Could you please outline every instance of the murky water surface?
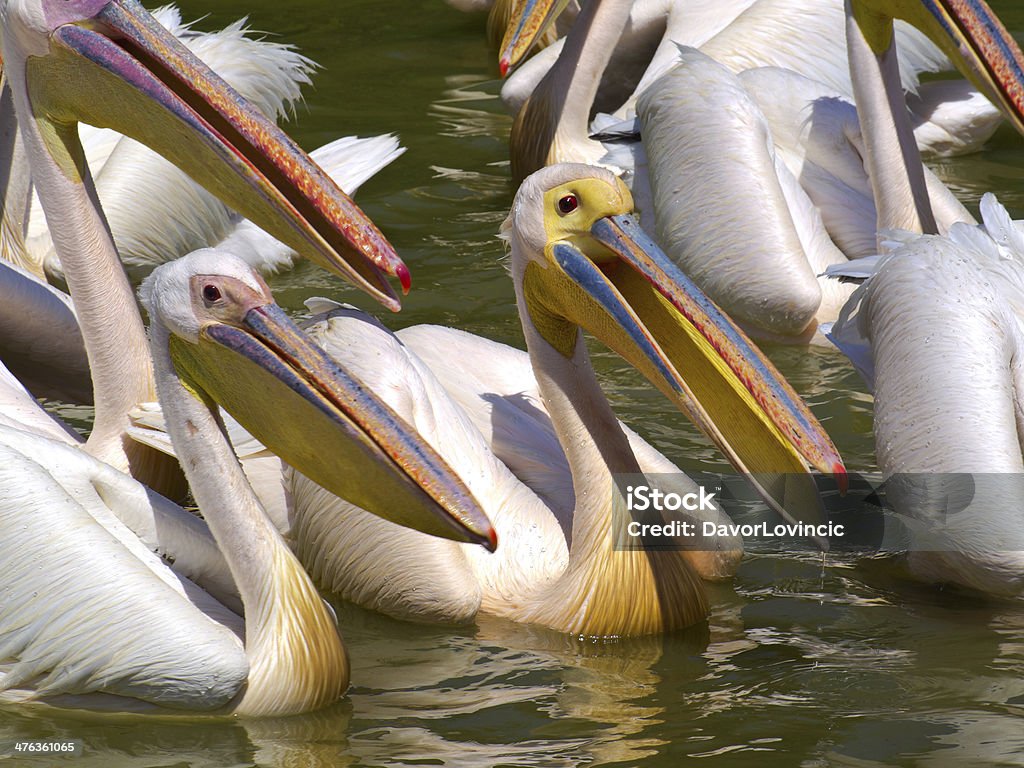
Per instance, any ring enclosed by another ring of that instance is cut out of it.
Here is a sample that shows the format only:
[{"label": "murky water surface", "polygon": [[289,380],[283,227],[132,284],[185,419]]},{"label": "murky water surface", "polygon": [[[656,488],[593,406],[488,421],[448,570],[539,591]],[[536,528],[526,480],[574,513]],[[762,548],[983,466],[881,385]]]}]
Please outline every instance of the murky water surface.
[{"label": "murky water surface", "polygon": [[[664,638],[595,644],[491,619],[461,630],[412,626],[340,605],[339,612],[354,666],[352,690],[333,710],[270,722],[85,718],[26,710],[0,712],[0,744],[17,739],[81,739],[85,755],[67,761],[90,766],[472,766],[677,765],[686,758],[705,758],[708,765],[841,766],[1024,764],[1024,606],[908,585],[886,562],[810,555],[747,558],[733,584],[712,589],[714,610],[706,626]],[[323,66],[289,130],[309,149],[343,134],[397,132],[409,152],[363,188],[357,199],[388,235],[413,270],[414,288],[401,314],[384,319],[395,327],[425,322],[452,324],[511,344],[522,345],[501,243],[494,236],[511,200],[506,143],[510,122],[496,98],[499,83],[483,34],[483,18],[456,13],[438,0],[372,1],[183,1],[184,14],[213,29],[248,13],[252,24],[298,46]],[[846,360],[831,349],[768,348],[768,352],[809,402],[854,470],[874,468],[870,398]],[[725,467],[715,451],[651,388],[613,355],[599,352],[596,362],[617,412],[683,467]],[[995,191],[1018,219],[1024,215],[1024,140],[1003,129],[984,153],[941,163],[936,170],[973,207],[986,189]],[[300,315],[305,296],[323,294],[376,312],[367,300],[307,265],[272,281],[280,302]],[[1013,0],[992,2],[1019,40],[1024,36],[1024,7]]]}]

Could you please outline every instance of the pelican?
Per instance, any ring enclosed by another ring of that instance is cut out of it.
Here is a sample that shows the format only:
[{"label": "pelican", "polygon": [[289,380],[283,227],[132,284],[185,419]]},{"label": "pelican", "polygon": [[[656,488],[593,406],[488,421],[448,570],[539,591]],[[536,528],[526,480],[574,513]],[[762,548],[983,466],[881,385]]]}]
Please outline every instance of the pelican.
[{"label": "pelican", "polygon": [[[861,158],[897,146],[876,131],[880,82],[874,82],[853,42],[848,43],[850,76],[864,126],[863,135],[838,94],[797,74],[764,67],[736,76],[701,51],[684,47],[680,52],[681,63],[649,85],[639,96],[637,109],[644,139],[642,163],[638,160],[634,188],[642,210],[649,211],[644,224],[700,285],[749,332],[760,338],[799,343],[818,340],[817,324],[834,320],[850,289],[816,277],[828,267],[869,253],[879,227],[891,226],[892,211],[902,204],[878,189],[881,177],[903,161],[889,155],[873,168]],[[1015,46],[997,51],[952,23],[946,30],[908,11],[905,20],[922,27],[984,93],[993,94],[1000,87],[993,78],[1015,78],[1010,57],[1020,55]],[[931,223],[942,231],[957,220],[973,221],[955,197],[924,170],[915,146],[917,186],[937,214]],[[627,15],[626,4],[605,0],[581,16],[592,28],[620,29]],[[894,53],[891,71],[887,73],[888,112],[897,111],[906,127],[906,142],[913,144]],[[566,139],[567,149],[593,157],[604,149],[594,141],[578,142]],[[544,160],[544,138],[520,156],[530,159],[525,168]],[[521,113],[517,123],[525,137],[551,136],[530,127],[531,118]],[[970,57],[987,57],[989,68],[975,73]],[[602,43],[596,43],[592,58],[607,57]],[[891,16],[886,41],[896,51]],[[564,115],[578,114],[576,103],[566,104]],[[859,29],[852,5],[848,23]],[[555,133],[553,147],[561,149],[561,134]],[[729,201],[714,202],[727,191]],[[786,95],[802,92],[790,102]]]},{"label": "pelican", "polygon": [[982,226],[955,224],[947,237],[900,235],[904,241],[881,259],[874,274],[858,290],[831,330],[830,337],[855,363],[874,392],[874,428],[878,465],[885,479],[886,504],[901,524],[902,536],[886,545],[909,551],[905,560],[911,575],[926,582],[956,584],[999,596],[1024,594],[1024,540],[1020,532],[1022,457],[1019,353],[1024,343],[1024,234],[990,193],[981,202]]},{"label": "pelican", "polygon": [[[1021,460],[1013,358],[1019,331],[1022,241],[1019,228],[990,195],[982,199],[982,227],[958,222],[942,238],[936,234],[935,216],[919,175],[921,166],[902,111],[893,108],[892,87],[895,55],[888,43],[892,11],[871,7],[847,25],[852,65],[864,90],[857,96],[873,105],[863,126],[874,195],[880,200],[878,224],[905,244],[877,266],[877,274],[855,293],[829,335],[857,364],[875,390],[875,426],[879,465],[890,480],[892,504],[908,523],[909,571],[925,581],[956,583],[995,594],[1019,594],[1024,584],[1019,575],[1024,544],[1016,534],[1016,510],[1007,510],[1007,500],[1018,498],[1017,473]],[[964,49],[966,74],[1001,107],[1018,130],[1022,130],[1019,84],[1024,76],[1024,57],[988,7],[977,1],[969,9],[932,5],[893,9],[936,31],[955,28],[964,39],[948,38],[947,46]],[[956,427],[971,422],[971,431]]]},{"label": "pelican", "polygon": [[201,251],[158,269],[140,290],[151,319],[151,343],[157,386],[175,446],[209,531],[193,516],[191,525],[220,551],[237,588],[245,618],[165,565],[108,512],[107,505],[146,507],[146,495],[133,480],[67,446],[16,429],[0,428],[0,549],[6,567],[0,611],[0,699],[135,711],[193,711],[250,716],[277,716],[305,712],[335,702],[348,687],[348,660],[333,615],[252,494],[219,422],[215,404],[227,406],[291,463],[320,475],[338,471],[338,456],[345,456],[346,471],[378,481],[358,488],[364,504],[412,524],[493,546],[493,531],[465,489],[414,431],[305,337],[274,302],[265,283],[242,261],[215,251]]},{"label": "pelican", "polygon": [[[698,48],[735,74],[762,67],[779,67],[805,76],[825,85],[844,98],[852,98],[852,86],[843,36],[844,21],[843,4],[838,0],[756,0],[735,0],[709,3],[702,0],[635,0],[618,38],[599,50],[608,58],[598,83],[591,77],[579,77],[578,81],[594,88],[594,99],[583,109],[598,112],[593,129],[603,131],[609,118],[599,113],[612,112],[620,120],[634,117],[637,96],[678,63],[678,46]],[[897,43],[901,53],[901,78],[909,107],[915,115],[915,135],[924,154],[944,156],[973,151],[989,138],[1000,122],[1000,112],[963,80],[918,83],[919,73],[952,68],[948,60],[921,32],[902,22],[896,26]],[[502,99],[511,113],[517,115],[537,85],[554,65],[567,41],[563,39],[528,61],[509,78],[502,90]],[[555,3],[540,3],[528,16],[510,25],[508,46],[503,51],[500,67],[507,70],[532,42],[528,34],[512,34],[538,25],[545,6],[557,11]],[[802,34],[790,34],[796,26]]]},{"label": "pelican", "polygon": [[[764,358],[665,258],[629,217],[633,202],[624,184],[605,169],[564,163],[541,170],[521,185],[505,228],[511,243],[511,268],[529,355],[449,328],[419,327],[395,335],[356,311],[335,310],[309,329],[331,355],[352,370],[423,434],[461,477],[492,519],[502,544],[493,558],[379,523],[295,473],[287,477],[292,537],[298,555],[320,587],[390,615],[423,621],[466,622],[483,612],[583,635],[644,634],[685,626],[703,619],[707,607],[699,577],[722,578],[732,574],[742,545],[730,536],[668,553],[616,548],[630,517],[623,507],[613,503],[613,476],[625,473],[671,473],[685,492],[696,488],[673,464],[619,425],[601,392],[583,343],[581,327],[589,329],[635,366],[710,436],[735,466],[752,477],[771,506],[802,520],[815,519],[818,494],[806,477],[807,460],[822,471],[843,475],[842,463],[820,425]],[[571,471],[570,501],[544,479],[531,488],[538,475],[530,460],[547,452]],[[694,514],[694,519],[728,521],[719,509]]]},{"label": "pelican", "polygon": [[[114,132],[81,125],[79,130],[99,199],[119,253],[133,281],[142,279],[155,265],[202,247],[218,245],[232,230],[246,229],[223,203],[190,179],[183,171],[148,148]],[[301,97],[300,86],[309,82],[314,63],[286,45],[248,38],[241,21],[212,33],[194,32],[172,6],[158,10],[153,16],[214,71],[271,119],[282,119]],[[353,196],[361,183],[404,152],[392,135],[361,139],[347,136],[309,153],[316,163],[328,173],[349,196]],[[59,285],[64,278],[37,198],[24,227],[25,254],[9,259]],[[267,275],[291,267],[296,256],[290,249],[234,250]],[[139,205],[140,197],[147,200],[147,205]]]},{"label": "pelican", "polygon": [[[0,5],[4,75],[17,115],[20,140],[71,291],[92,377],[96,415],[86,451],[119,469],[148,474],[135,445],[124,440],[130,408],[153,398],[153,381],[144,329],[128,282],[100,210],[75,128],[79,119],[120,131],[158,150],[229,204],[292,248],[354,283],[390,308],[398,309],[398,298],[386,279],[392,273],[408,288],[408,270],[372,222],[276,126],[233,91],[161,27],[135,0],[42,2],[8,0]],[[9,145],[1,156],[14,157]],[[10,144],[11,131],[2,134]]]},{"label": "pelican", "polygon": [[[228,227],[228,212],[223,204],[149,149],[113,131],[80,124],[79,133],[97,191],[122,258],[132,267],[148,261],[159,263],[167,257],[153,259],[154,239],[173,238],[175,257],[217,241]],[[288,46],[250,38],[241,21],[215,33],[199,33],[183,22],[177,8],[169,6],[153,11],[156,20],[272,120],[284,117],[301,97],[300,86],[309,82],[315,64]],[[60,268],[37,196],[33,196],[32,205],[23,226],[23,248],[3,254],[10,262],[60,283]],[[160,217],[173,216],[177,231],[160,222]],[[146,236],[145,231],[159,221],[163,232]],[[148,205],[140,207],[138,198],[148,190]]]}]

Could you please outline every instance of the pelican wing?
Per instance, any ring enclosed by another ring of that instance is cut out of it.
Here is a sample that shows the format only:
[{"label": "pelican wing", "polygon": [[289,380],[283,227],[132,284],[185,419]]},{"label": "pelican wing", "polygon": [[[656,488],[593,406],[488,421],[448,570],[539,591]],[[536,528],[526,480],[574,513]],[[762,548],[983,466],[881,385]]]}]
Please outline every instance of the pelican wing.
[{"label": "pelican wing", "polygon": [[908,565],[916,577],[933,582],[954,582],[994,594],[1017,595],[1023,589],[1019,505],[1022,462],[1020,434],[1024,434],[1024,413],[1019,400],[1023,380],[1024,338],[1020,320],[1024,306],[1024,238],[1019,227],[989,195],[982,202],[983,227],[957,223],[948,237],[922,236],[904,244],[879,262],[877,271],[858,291],[857,302],[836,332],[840,339],[859,338],[874,368],[875,432],[879,466],[887,477],[886,500],[904,523],[910,538]]},{"label": "pelican wing", "polygon": [[988,140],[1002,122],[1002,112],[967,80],[938,80],[921,83],[916,93],[907,95],[907,104],[913,115],[915,139],[924,157],[946,157],[980,151],[984,142]]},{"label": "pelican wing", "polygon": [[967,250],[946,238],[924,236],[889,256],[861,290],[856,316],[846,317],[833,334],[855,333],[869,342],[874,369],[875,425],[880,464],[885,472],[1021,472],[1021,445],[1015,428],[1020,416],[1015,390],[1022,344],[1019,323],[1010,308],[1021,305],[1023,280],[1019,263],[1005,259],[989,261],[982,252]]},{"label": "pelican wing", "polygon": [[36,395],[74,403],[91,403],[93,398],[88,362],[77,318],[69,298],[27,271],[0,260],[0,357],[24,385]]},{"label": "pelican wing", "polygon": [[176,576],[117,520],[108,505],[124,502],[125,496],[111,479],[116,473],[73,449],[14,430],[3,430],[0,434],[0,554],[6,572],[0,587],[0,688],[5,698],[105,693],[134,698],[164,706],[213,709],[230,702],[249,674],[240,640],[229,627],[239,628],[241,620],[192,583]]},{"label": "pelican wing", "polygon": [[[842,2],[821,2],[809,3],[804,0],[762,0],[753,4],[717,35],[702,46],[701,50],[735,72],[759,66],[783,67],[817,80],[846,95],[853,95],[845,41],[845,14]],[[902,21],[895,26],[903,90],[915,91],[920,73],[952,69],[950,61],[923,33]]]},{"label": "pelican wing", "polygon": [[[575,498],[569,465],[539,391],[528,352],[456,329],[437,326],[419,325],[400,330],[396,335],[433,373],[451,398],[477,426],[497,458],[542,500],[558,519],[567,539],[571,538],[572,520]],[[683,471],[627,425],[619,423],[643,472],[648,474],[681,475]],[[472,365],[454,365],[453,360],[472,360]]]},{"label": "pelican wing", "polygon": [[76,445],[82,440],[76,432],[45,411],[14,375],[0,362],[0,426],[26,430],[45,436],[60,443]]},{"label": "pelican wing", "polygon": [[[812,323],[822,296],[780,185],[770,131],[761,113],[733,74],[696,49],[684,49],[682,63],[650,87],[638,101],[654,203],[654,215],[660,244],[691,278],[740,323],[753,323],[773,333],[797,336]],[[751,254],[750,243],[759,243],[757,253]],[[732,150],[721,152],[724,143]]]},{"label": "pelican wing", "polygon": [[[414,326],[398,332],[398,336],[436,376],[448,394],[473,421],[498,458],[551,508],[568,537],[570,533],[574,496],[569,466],[537,387],[535,376],[528,353],[460,330],[438,326]],[[453,360],[473,360],[472,366],[453,364]]]},{"label": "pelican wing", "polygon": [[873,254],[876,250],[877,215],[869,178],[864,165],[857,112],[853,104],[832,88],[792,71],[773,67],[763,67],[742,72],[738,79],[764,115],[769,126],[776,150],[815,206],[831,238],[849,259]]},{"label": "pelican wing", "polygon": [[[501,544],[493,555],[435,540],[417,532],[382,523],[336,499],[324,498],[298,476],[292,490],[296,502],[293,531],[302,559],[322,584],[361,603],[395,615],[447,622],[471,620],[482,600],[499,604],[557,576],[565,567],[567,556],[566,537],[551,511],[495,456],[471,418],[428,367],[405,345],[405,337],[397,337],[374,319],[355,310],[339,308],[317,317],[309,330],[329,354],[357,376],[422,435],[465,482],[494,523]],[[451,344],[445,348],[449,368],[462,370],[478,361]]]}]

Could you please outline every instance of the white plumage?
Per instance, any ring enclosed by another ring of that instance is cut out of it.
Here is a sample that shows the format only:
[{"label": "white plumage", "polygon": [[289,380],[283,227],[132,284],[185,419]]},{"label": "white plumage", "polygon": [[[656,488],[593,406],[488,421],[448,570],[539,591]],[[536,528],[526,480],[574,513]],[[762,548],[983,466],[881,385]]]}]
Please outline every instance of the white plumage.
[{"label": "white plumage", "polygon": [[[679,65],[653,84],[638,100],[646,174],[651,186],[653,229],[667,252],[743,325],[757,335],[778,340],[811,340],[817,324],[834,320],[850,292],[849,287],[817,278],[827,267],[875,253],[878,214],[863,157],[864,143],[855,107],[838,93],[793,71],[765,66],[734,75],[700,50],[681,49]],[[974,221],[968,212],[929,170],[923,169],[941,232],[957,221]]]},{"label": "white plumage", "polygon": [[875,273],[856,291],[829,336],[854,361],[876,395],[874,427],[878,464],[888,481],[887,502],[909,530],[909,568],[916,577],[931,582],[951,582],[996,594],[1020,594],[1024,589],[1024,539],[1021,535],[1019,503],[1023,476],[1020,357],[1024,349],[1024,234],[990,194],[981,201],[982,226],[955,224],[948,237],[914,236],[875,263]]},{"label": "white plumage", "polygon": [[[227,704],[244,681],[247,669],[240,639],[241,619],[196,586],[184,574],[201,579],[204,569],[192,570],[189,559],[200,562],[198,540],[213,545],[203,522],[145,489],[142,485],[72,447],[9,427],[0,429],[0,540],[6,575],[0,590],[0,697],[8,700],[42,697],[73,706],[83,703],[73,696],[102,692],[171,707],[214,708]],[[171,572],[151,550],[192,553]],[[221,559],[219,563],[221,596],[230,596],[235,589]],[[173,525],[189,533],[176,536]],[[207,565],[217,570],[219,557]],[[124,524],[123,519],[132,521],[134,532]]]}]

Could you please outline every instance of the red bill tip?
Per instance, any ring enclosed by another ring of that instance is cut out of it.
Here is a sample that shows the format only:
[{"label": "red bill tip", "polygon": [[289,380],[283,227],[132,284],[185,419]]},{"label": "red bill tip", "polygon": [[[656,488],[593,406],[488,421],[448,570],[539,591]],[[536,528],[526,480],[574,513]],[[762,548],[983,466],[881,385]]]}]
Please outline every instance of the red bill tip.
[{"label": "red bill tip", "polygon": [[510,68],[510,62],[508,58],[503,57],[499,62],[499,71],[502,78],[506,77],[507,74]]},{"label": "red bill tip", "polygon": [[396,267],[395,274],[399,279],[402,287],[403,295],[407,295],[411,288],[411,274],[407,266],[403,262]]},{"label": "red bill tip", "polygon": [[489,534],[489,539],[488,550],[492,552],[496,551],[498,544],[497,531],[491,526]]},{"label": "red bill tip", "polygon": [[832,471],[841,495],[845,495],[847,493],[849,486],[849,478],[844,465],[838,462],[833,465]]}]

